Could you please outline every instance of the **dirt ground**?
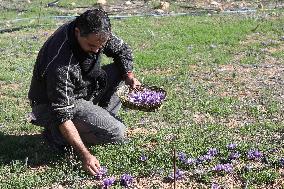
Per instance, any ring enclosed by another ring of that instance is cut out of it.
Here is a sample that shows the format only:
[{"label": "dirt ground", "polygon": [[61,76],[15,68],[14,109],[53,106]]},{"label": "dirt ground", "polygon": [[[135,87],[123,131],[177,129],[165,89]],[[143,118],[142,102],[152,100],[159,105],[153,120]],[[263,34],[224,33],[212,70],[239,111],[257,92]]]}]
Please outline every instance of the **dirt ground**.
[{"label": "dirt ground", "polygon": [[[220,1],[208,0],[204,1],[196,0],[178,0],[174,1],[146,0],[118,0],[114,1],[106,1],[106,4],[100,5],[111,15],[130,15],[151,14],[169,14],[184,13],[191,14],[214,13],[236,11],[243,11],[260,10],[280,8],[284,8],[284,2],[280,0],[276,1],[241,1],[225,0]],[[66,10],[66,9],[62,7],[58,7],[60,11],[65,12],[77,13],[84,12],[88,7],[77,7],[74,4],[74,8]]]},{"label": "dirt ground", "polygon": [[241,0],[243,1],[223,0],[207,0],[203,1],[199,0],[173,0],[169,1],[149,0],[143,0],[145,1],[137,0],[126,1],[124,0],[117,0],[117,1],[106,3],[103,7],[111,14],[148,14],[154,14],[158,13],[162,14],[169,13],[193,13],[229,11],[238,10],[262,9],[266,9],[283,8],[284,6],[284,2],[280,0],[276,1],[247,1]]},{"label": "dirt ground", "polygon": [[[107,2],[100,5],[111,15],[119,15],[152,14],[163,14],[186,13],[190,13],[194,14],[199,13],[207,13],[227,11],[242,11],[267,9],[284,8],[284,0],[201,0],[134,0],[97,0],[96,2]],[[40,4],[42,6],[48,8],[52,7],[62,13],[62,15],[75,14],[79,14],[87,9],[98,5],[98,3],[94,3],[93,5],[89,4],[82,6],[82,3],[76,5],[76,1],[70,1],[69,7],[62,6],[60,0],[50,0],[50,3]],[[35,4],[39,4],[38,2],[31,0],[0,0],[0,11],[13,10],[19,13],[24,12],[29,9],[29,6]]]}]

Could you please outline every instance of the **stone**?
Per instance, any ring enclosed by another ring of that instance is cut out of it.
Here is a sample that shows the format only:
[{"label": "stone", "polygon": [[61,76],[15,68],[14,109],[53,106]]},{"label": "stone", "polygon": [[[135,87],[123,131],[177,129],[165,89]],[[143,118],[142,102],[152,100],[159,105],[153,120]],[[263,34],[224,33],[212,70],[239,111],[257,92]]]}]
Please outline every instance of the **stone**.
[{"label": "stone", "polygon": [[164,10],[160,9],[156,9],[155,12],[159,14],[163,14],[164,12]]},{"label": "stone", "polygon": [[97,0],[98,5],[99,4],[104,5],[108,2],[105,0]]},{"label": "stone", "polygon": [[170,4],[169,2],[165,2],[161,1],[160,4],[159,8],[165,11],[169,10]]},{"label": "stone", "polygon": [[126,0],[125,5],[132,5],[132,2],[131,1],[127,1]]},{"label": "stone", "polygon": [[214,6],[219,7],[220,5],[221,4],[215,1],[211,1],[211,3],[210,4]]}]

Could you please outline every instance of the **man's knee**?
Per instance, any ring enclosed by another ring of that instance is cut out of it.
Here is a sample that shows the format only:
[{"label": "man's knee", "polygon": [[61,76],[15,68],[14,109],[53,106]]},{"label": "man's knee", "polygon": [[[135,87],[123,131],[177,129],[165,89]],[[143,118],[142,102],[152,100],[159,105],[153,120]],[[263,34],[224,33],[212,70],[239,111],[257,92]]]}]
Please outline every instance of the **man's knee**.
[{"label": "man's knee", "polygon": [[126,126],[122,123],[120,123],[116,125],[115,130],[114,128],[111,132],[110,130],[111,139],[111,142],[123,142],[125,139],[126,138],[125,134]]}]

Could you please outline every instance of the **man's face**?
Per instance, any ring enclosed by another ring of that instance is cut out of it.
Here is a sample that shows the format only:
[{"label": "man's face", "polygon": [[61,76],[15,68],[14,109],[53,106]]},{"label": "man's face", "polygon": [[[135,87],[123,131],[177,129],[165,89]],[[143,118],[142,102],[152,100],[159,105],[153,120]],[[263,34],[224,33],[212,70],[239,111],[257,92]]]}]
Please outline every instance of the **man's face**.
[{"label": "man's face", "polygon": [[102,48],[104,47],[108,39],[108,36],[104,33],[91,33],[86,36],[81,37],[79,28],[75,28],[75,35],[77,39],[79,44],[84,51],[91,54],[96,53]]}]

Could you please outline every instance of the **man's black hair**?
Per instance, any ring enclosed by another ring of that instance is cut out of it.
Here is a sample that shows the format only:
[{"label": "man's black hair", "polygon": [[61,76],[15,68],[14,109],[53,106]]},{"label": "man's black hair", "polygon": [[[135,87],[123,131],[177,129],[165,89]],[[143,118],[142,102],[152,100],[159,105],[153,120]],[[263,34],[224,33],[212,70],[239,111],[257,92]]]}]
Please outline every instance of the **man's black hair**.
[{"label": "man's black hair", "polygon": [[82,36],[86,36],[91,33],[98,33],[102,32],[108,34],[106,35],[110,34],[111,30],[111,25],[110,20],[107,14],[104,10],[100,9],[91,9],[93,10],[88,10],[76,18],[76,27],[78,27],[80,31],[80,35]]}]

